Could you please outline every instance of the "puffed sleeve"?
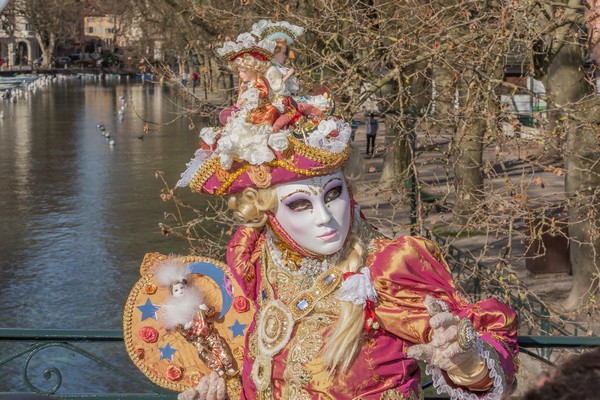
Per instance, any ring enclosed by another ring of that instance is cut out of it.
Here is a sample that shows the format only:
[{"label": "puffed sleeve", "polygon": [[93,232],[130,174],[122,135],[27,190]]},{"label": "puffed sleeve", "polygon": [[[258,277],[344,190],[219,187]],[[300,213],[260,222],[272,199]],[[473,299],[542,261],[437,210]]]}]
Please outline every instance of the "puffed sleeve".
[{"label": "puffed sleeve", "polygon": [[284,95],[285,89],[286,88],[285,83],[283,80],[283,75],[279,69],[275,66],[271,66],[266,70],[265,76],[270,86],[271,90],[274,95],[280,95],[280,96]]},{"label": "puffed sleeve", "polygon": [[259,99],[268,99],[270,87],[268,81],[263,77],[258,77],[254,83],[254,88],[258,90],[259,94]]},{"label": "puffed sleeve", "polygon": [[257,277],[257,271],[259,270],[261,242],[265,240],[261,230],[244,226],[240,226],[232,237],[227,246],[227,254],[226,252],[227,263],[235,278],[247,297],[252,299],[256,299]]},{"label": "puffed sleeve", "polygon": [[424,303],[425,297],[428,295],[448,303],[451,313],[461,318],[469,318],[480,336],[483,355],[491,371],[489,379],[496,380],[497,386],[508,386],[512,381],[514,376],[518,351],[517,338],[517,320],[515,312],[504,304],[493,298],[470,304],[456,288],[449,269],[440,254],[439,248],[432,242],[420,237],[401,237],[395,240],[385,239],[375,240],[372,245],[375,251],[371,251],[367,261],[379,300],[375,312],[382,328],[414,344],[429,342],[431,333],[429,322],[430,317]]}]

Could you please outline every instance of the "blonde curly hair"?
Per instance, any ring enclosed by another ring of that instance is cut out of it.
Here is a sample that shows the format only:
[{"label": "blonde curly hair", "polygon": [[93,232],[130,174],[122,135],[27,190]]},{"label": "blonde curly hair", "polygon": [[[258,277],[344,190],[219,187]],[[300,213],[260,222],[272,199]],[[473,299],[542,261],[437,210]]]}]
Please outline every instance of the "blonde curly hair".
[{"label": "blonde curly hair", "polygon": [[234,73],[238,73],[240,69],[249,70],[254,71],[260,75],[263,75],[269,67],[269,61],[262,61],[245,53],[242,57],[239,57],[229,63],[229,67]]}]

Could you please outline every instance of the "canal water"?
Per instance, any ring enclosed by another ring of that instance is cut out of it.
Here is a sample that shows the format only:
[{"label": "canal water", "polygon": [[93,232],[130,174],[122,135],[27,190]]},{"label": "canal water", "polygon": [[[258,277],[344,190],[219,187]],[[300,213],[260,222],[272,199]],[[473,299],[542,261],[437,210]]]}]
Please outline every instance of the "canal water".
[{"label": "canal water", "polygon": [[[169,185],[173,187],[197,147],[199,127],[189,130],[189,120],[176,118],[185,106],[181,98],[167,88],[130,81],[69,78],[57,81],[13,101],[2,100],[0,107],[5,117],[0,120],[0,265],[0,326],[6,328],[55,329],[121,329],[122,309],[130,289],[139,278],[139,266],[146,252],[187,254],[187,243],[161,234],[158,224],[163,221],[164,213],[173,211],[172,205],[161,200],[162,181],[155,178],[156,171],[162,171]],[[52,385],[53,377],[47,383],[41,377],[45,368],[54,367],[61,369],[63,383],[58,393],[72,391],[95,392],[132,390],[105,369],[95,367],[77,355],[60,349],[46,349],[47,355],[55,351],[62,362],[49,365],[34,360],[28,371],[33,385],[44,389]],[[0,391],[29,391],[21,376],[24,360],[15,360],[0,367]],[[121,343],[100,348],[102,358],[133,369]],[[23,346],[0,344],[0,361]],[[144,119],[157,123],[173,122],[144,135]],[[97,127],[102,123],[115,142],[112,147]],[[191,201],[201,201],[184,188],[182,195]],[[121,98],[127,102],[120,120]],[[38,359],[48,359],[41,351]]]}]

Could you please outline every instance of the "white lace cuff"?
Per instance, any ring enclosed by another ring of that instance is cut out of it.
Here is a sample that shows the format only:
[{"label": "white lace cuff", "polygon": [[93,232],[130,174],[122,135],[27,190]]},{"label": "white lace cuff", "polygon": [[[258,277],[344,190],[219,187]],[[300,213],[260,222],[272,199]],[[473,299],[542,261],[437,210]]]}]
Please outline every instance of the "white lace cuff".
[{"label": "white lace cuff", "polygon": [[370,271],[368,268],[364,267],[357,273],[348,277],[342,284],[336,295],[337,298],[343,301],[348,301],[353,303],[353,304],[366,306],[366,301],[368,300],[374,302],[377,300],[377,294],[370,278]]},{"label": "white lace cuff", "polygon": [[445,393],[449,395],[451,400],[502,400],[506,389],[506,379],[495,350],[487,343],[480,338],[475,338],[475,345],[479,353],[489,370],[489,377],[493,379],[493,385],[488,392],[482,393],[478,395],[463,388],[451,386],[447,381],[441,369],[427,364],[426,369],[426,373],[432,377],[434,387],[436,388],[438,394]]}]

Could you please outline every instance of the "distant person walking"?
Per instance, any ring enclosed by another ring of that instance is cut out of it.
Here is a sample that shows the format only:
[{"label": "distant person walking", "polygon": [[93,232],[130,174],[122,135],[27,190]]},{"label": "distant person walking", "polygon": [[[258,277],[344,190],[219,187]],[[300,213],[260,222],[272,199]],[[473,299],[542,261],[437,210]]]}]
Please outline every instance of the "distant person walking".
[{"label": "distant person walking", "polygon": [[376,136],[378,131],[378,122],[373,113],[372,112],[366,122],[366,129],[367,143],[366,154],[373,154],[374,152]]},{"label": "distant person walking", "polygon": [[184,87],[188,86],[187,85],[187,74],[184,70],[184,72],[182,72],[181,77],[181,82]]},{"label": "distant person walking", "polygon": [[351,119],[351,141],[354,141],[355,139],[355,135],[358,128],[358,124],[355,119]]},{"label": "distant person walking", "polygon": [[193,93],[195,93],[195,89],[197,84],[198,79],[198,75],[196,71],[195,70],[192,76],[192,85]]}]

